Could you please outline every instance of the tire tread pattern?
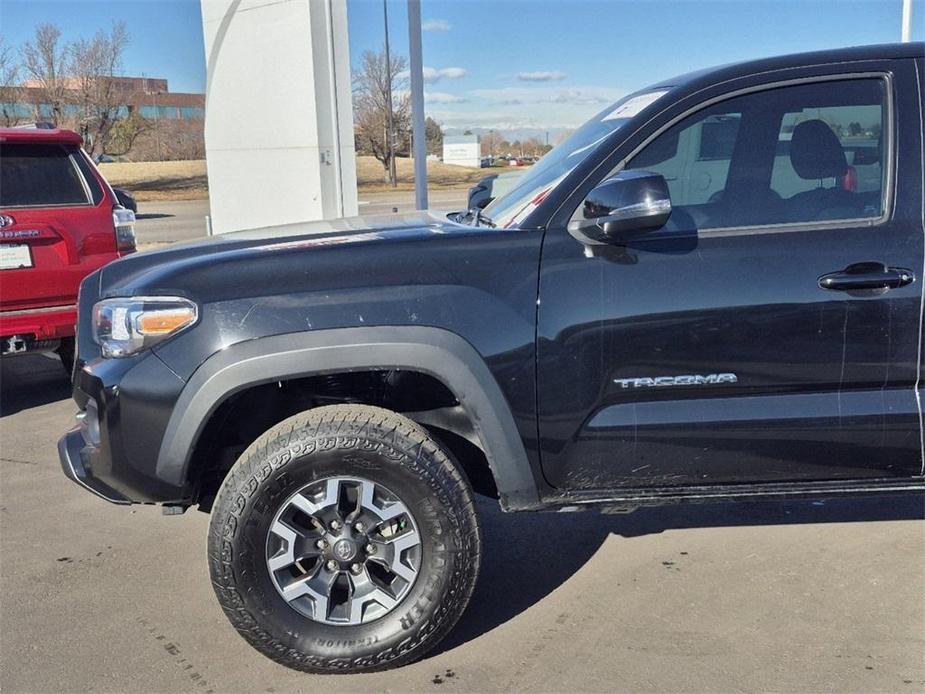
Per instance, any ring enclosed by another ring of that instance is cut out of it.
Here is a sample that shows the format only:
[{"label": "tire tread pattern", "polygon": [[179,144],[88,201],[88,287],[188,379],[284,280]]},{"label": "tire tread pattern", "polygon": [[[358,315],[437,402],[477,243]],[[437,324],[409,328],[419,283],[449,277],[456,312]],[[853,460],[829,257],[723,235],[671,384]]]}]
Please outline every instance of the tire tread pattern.
[{"label": "tire tread pattern", "polygon": [[[434,646],[452,629],[467,605],[474,588],[480,564],[481,535],[472,492],[467,480],[444,449],[418,424],[395,412],[367,405],[331,405],[308,410],[284,420],[260,436],[242,453],[225,478],[215,501],[208,538],[208,554],[213,587],[226,616],[241,635],[255,648],[278,663],[298,670],[315,673],[378,671],[399,666],[417,659]],[[310,462],[305,443],[320,439],[345,450],[354,448],[360,440],[400,454],[387,462],[408,466],[414,474],[421,475],[431,489],[439,489],[451,507],[447,516],[454,525],[458,548],[452,562],[452,572],[436,606],[407,628],[408,636],[397,645],[374,653],[364,653],[353,658],[330,658],[294,649],[263,628],[242,597],[248,588],[235,572],[233,543],[249,504],[259,503],[258,490],[271,473],[296,460]]]}]

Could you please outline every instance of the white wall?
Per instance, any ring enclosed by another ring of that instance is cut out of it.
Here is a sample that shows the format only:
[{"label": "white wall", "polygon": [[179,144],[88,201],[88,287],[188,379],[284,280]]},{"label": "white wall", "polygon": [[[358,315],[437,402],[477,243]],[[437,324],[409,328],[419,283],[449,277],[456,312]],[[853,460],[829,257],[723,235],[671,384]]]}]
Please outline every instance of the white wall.
[{"label": "white wall", "polygon": [[479,167],[481,158],[480,153],[480,138],[476,135],[458,135],[456,136],[444,136],[443,143],[443,163],[448,164],[472,167]]},{"label": "white wall", "polygon": [[201,0],[208,75],[206,106],[205,137],[213,233],[310,220],[357,215],[357,201],[346,0]]}]

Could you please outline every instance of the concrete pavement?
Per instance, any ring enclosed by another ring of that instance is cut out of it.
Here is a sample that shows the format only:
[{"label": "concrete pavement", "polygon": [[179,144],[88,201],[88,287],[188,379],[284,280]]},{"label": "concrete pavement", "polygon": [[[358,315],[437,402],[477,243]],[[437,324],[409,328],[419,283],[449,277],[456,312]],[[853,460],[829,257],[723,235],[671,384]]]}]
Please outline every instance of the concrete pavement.
[{"label": "concrete pavement", "polygon": [[699,692],[760,691],[925,692],[925,527],[921,495],[833,501],[693,506],[643,510],[623,517],[583,513],[502,515],[493,502],[480,503],[487,552],[473,601],[457,628],[434,654],[405,668],[376,675],[315,677],[287,670],[251,650],[227,623],[212,594],[205,555],[208,517],[194,509],[179,517],[164,517],[155,507],[108,505],[62,477],[54,442],[72,423],[75,409],[60,364],[37,355],[0,361],[0,682],[5,692],[368,692],[650,691]]}]

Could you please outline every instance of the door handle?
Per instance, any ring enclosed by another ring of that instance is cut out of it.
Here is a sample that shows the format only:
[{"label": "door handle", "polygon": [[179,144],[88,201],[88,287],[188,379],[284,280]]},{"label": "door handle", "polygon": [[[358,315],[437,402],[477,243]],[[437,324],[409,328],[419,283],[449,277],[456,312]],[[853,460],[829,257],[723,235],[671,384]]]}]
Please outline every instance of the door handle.
[{"label": "door handle", "polygon": [[830,290],[845,291],[898,288],[910,284],[915,281],[915,276],[912,271],[902,268],[888,267],[881,263],[875,262],[863,262],[850,265],[844,270],[827,274],[819,278],[818,283],[821,288]]}]

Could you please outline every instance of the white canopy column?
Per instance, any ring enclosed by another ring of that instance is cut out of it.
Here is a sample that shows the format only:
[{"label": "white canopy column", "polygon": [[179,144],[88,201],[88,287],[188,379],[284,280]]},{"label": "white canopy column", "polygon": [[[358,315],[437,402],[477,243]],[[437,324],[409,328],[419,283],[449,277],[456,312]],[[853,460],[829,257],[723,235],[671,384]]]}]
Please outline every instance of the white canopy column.
[{"label": "white canopy column", "polygon": [[346,0],[201,0],[207,67],[205,138],[213,233],[358,214]]}]

